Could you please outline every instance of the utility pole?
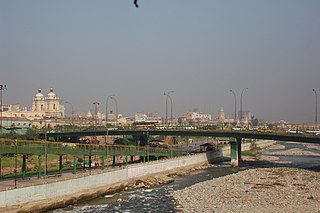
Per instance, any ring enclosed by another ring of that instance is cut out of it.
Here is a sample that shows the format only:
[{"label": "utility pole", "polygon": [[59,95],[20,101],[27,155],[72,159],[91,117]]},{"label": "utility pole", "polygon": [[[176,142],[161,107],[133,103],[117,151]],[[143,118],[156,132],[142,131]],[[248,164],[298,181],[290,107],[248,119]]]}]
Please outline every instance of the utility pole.
[{"label": "utility pole", "polygon": [[3,113],[2,115],[3,111],[3,99],[2,92],[7,89],[7,86],[3,84],[0,84],[1,98],[0,96],[1,102],[1,117],[0,115],[1,119],[1,130],[0,135],[2,135],[3,123]]}]

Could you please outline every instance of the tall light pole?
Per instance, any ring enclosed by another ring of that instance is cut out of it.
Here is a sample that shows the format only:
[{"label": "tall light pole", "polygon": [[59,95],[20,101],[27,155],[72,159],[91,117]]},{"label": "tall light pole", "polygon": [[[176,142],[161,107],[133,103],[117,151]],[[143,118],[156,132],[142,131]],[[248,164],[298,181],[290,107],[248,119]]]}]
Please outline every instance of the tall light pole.
[{"label": "tall light pole", "polygon": [[314,88],[313,91],[315,95],[316,100],[315,107],[315,129],[317,129],[317,113],[318,115],[317,108],[318,110],[317,101],[317,92]]},{"label": "tall light pole", "polygon": [[70,105],[71,107],[71,111],[72,109],[71,114],[71,123],[73,126],[74,114],[74,109],[73,105],[69,102],[67,101],[63,101],[66,103]]},{"label": "tall light pole", "polygon": [[118,103],[116,98],[114,97],[116,96],[111,96],[110,99],[113,99],[115,101],[116,109],[116,121],[118,121]]},{"label": "tall light pole", "polygon": [[232,90],[230,90],[231,94],[232,92],[234,96],[234,120],[236,123],[236,116],[237,118],[236,113],[236,95],[234,91]]},{"label": "tall light pole", "polygon": [[240,120],[239,118],[240,122],[242,122],[243,116],[242,104],[242,100],[243,92],[246,90],[248,90],[248,88],[244,88],[241,93],[240,102]]},{"label": "tall light pole", "polygon": [[172,121],[172,99],[170,95],[170,93],[172,93],[175,91],[170,91],[168,92],[164,92],[164,94],[166,97],[166,110],[165,115],[166,113],[165,117],[166,115],[165,123],[167,124],[168,117],[167,108],[167,102],[169,97],[171,104],[171,123]]},{"label": "tall light pole", "polygon": [[108,103],[109,99],[115,96],[114,94],[110,95],[109,95],[106,100],[106,125],[107,127],[108,119]]},{"label": "tall light pole", "polygon": [[[110,94],[107,98],[106,103],[106,125],[107,131],[106,129],[107,132],[105,144],[106,142],[106,146],[108,142],[108,134],[109,136],[108,127],[108,103],[109,99],[110,99],[115,96],[113,93],[111,96]],[[106,153],[107,151],[107,147],[106,148]]]},{"label": "tall light pole", "polygon": [[98,113],[97,105],[101,104],[98,102],[93,102],[93,103],[95,106],[95,115],[94,119],[95,121],[95,125],[97,125],[97,111]]},{"label": "tall light pole", "polygon": [[0,100],[1,98],[1,136],[2,134],[3,124],[2,120],[3,122],[3,113],[2,115],[3,111],[3,98],[2,94],[3,90],[6,90],[7,88],[7,86],[2,84],[0,86],[1,95]]}]

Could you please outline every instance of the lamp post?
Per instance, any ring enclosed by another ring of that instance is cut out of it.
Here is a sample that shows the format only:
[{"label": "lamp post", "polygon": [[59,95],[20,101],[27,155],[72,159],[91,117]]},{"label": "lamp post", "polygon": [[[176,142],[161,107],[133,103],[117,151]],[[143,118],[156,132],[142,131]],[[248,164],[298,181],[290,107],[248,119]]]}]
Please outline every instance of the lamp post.
[{"label": "lamp post", "polygon": [[231,94],[232,92],[234,96],[234,120],[236,123],[236,116],[237,118],[236,113],[236,95],[234,91],[232,90],[230,90]]},{"label": "lamp post", "polygon": [[165,115],[166,113],[165,117],[166,115],[165,123],[167,124],[168,117],[167,108],[167,102],[169,97],[171,104],[171,123],[172,121],[172,99],[170,95],[170,93],[172,93],[175,91],[170,91],[168,92],[164,92],[164,94],[166,97],[166,110]]},{"label": "lamp post", "polygon": [[71,106],[71,111],[72,109],[71,114],[71,123],[73,127],[74,115],[74,108],[72,104],[70,102],[66,101],[64,102],[68,104]]},{"label": "lamp post", "polygon": [[[105,131],[107,131],[106,140],[106,144],[107,146],[109,132],[108,131],[108,103],[109,99],[112,99],[110,98],[115,96],[113,93],[111,96],[110,94],[107,98],[106,103],[106,126],[107,130]],[[107,148],[106,149],[107,151]]]},{"label": "lamp post", "polygon": [[3,111],[3,99],[2,92],[7,89],[7,86],[2,84],[0,86],[1,98],[0,96],[1,104],[1,117],[0,115],[1,119],[1,130],[0,135],[2,135],[3,124],[2,120],[3,122],[3,113],[2,115]]},{"label": "lamp post", "polygon": [[315,101],[316,99],[315,108],[315,130],[317,130],[317,116],[318,112],[317,111],[318,107],[317,104],[317,92],[314,88],[313,91],[315,95]]},{"label": "lamp post", "polygon": [[240,122],[242,122],[243,116],[242,104],[242,100],[243,92],[246,90],[248,90],[248,88],[244,88],[241,93],[240,100],[240,120],[239,118]]},{"label": "lamp post", "polygon": [[101,104],[98,102],[93,102],[93,103],[95,106],[95,114],[94,118],[95,122],[95,125],[97,125],[97,111],[98,113],[97,105]]},{"label": "lamp post", "polygon": [[111,98],[115,96],[113,93],[111,96],[110,94],[107,98],[106,103],[106,125],[107,127],[108,119],[108,104],[109,98]]},{"label": "lamp post", "polygon": [[16,139],[14,143],[15,145],[15,162],[14,177],[14,188],[18,187],[17,186],[17,141]]},{"label": "lamp post", "polygon": [[114,97],[116,96],[111,96],[110,99],[113,99],[115,101],[116,109],[116,123],[118,120],[118,103],[116,98]]}]

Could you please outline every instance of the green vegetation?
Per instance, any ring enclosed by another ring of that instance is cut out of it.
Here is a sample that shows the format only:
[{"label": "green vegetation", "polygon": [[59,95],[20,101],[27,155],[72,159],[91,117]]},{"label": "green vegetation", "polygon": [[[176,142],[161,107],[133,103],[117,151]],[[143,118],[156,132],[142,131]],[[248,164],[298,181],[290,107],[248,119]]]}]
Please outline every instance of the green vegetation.
[{"label": "green vegetation", "polygon": [[254,151],[250,150],[245,150],[247,151],[242,151],[242,156],[247,156],[256,157],[256,153]]}]

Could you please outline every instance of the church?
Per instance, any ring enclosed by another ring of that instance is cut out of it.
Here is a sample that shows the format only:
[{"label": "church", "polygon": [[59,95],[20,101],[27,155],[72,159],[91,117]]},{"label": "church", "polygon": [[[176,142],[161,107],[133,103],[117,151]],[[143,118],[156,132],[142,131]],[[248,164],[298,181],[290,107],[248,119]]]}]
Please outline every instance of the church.
[{"label": "church", "polygon": [[19,104],[14,104],[5,106],[4,104],[3,108],[3,117],[20,118],[25,118],[29,120],[34,120],[46,118],[63,118],[64,116],[64,112],[65,110],[60,98],[53,92],[53,88],[51,88],[49,93],[45,97],[43,94],[40,88],[32,100],[32,108],[30,109],[25,108],[21,109]]}]

